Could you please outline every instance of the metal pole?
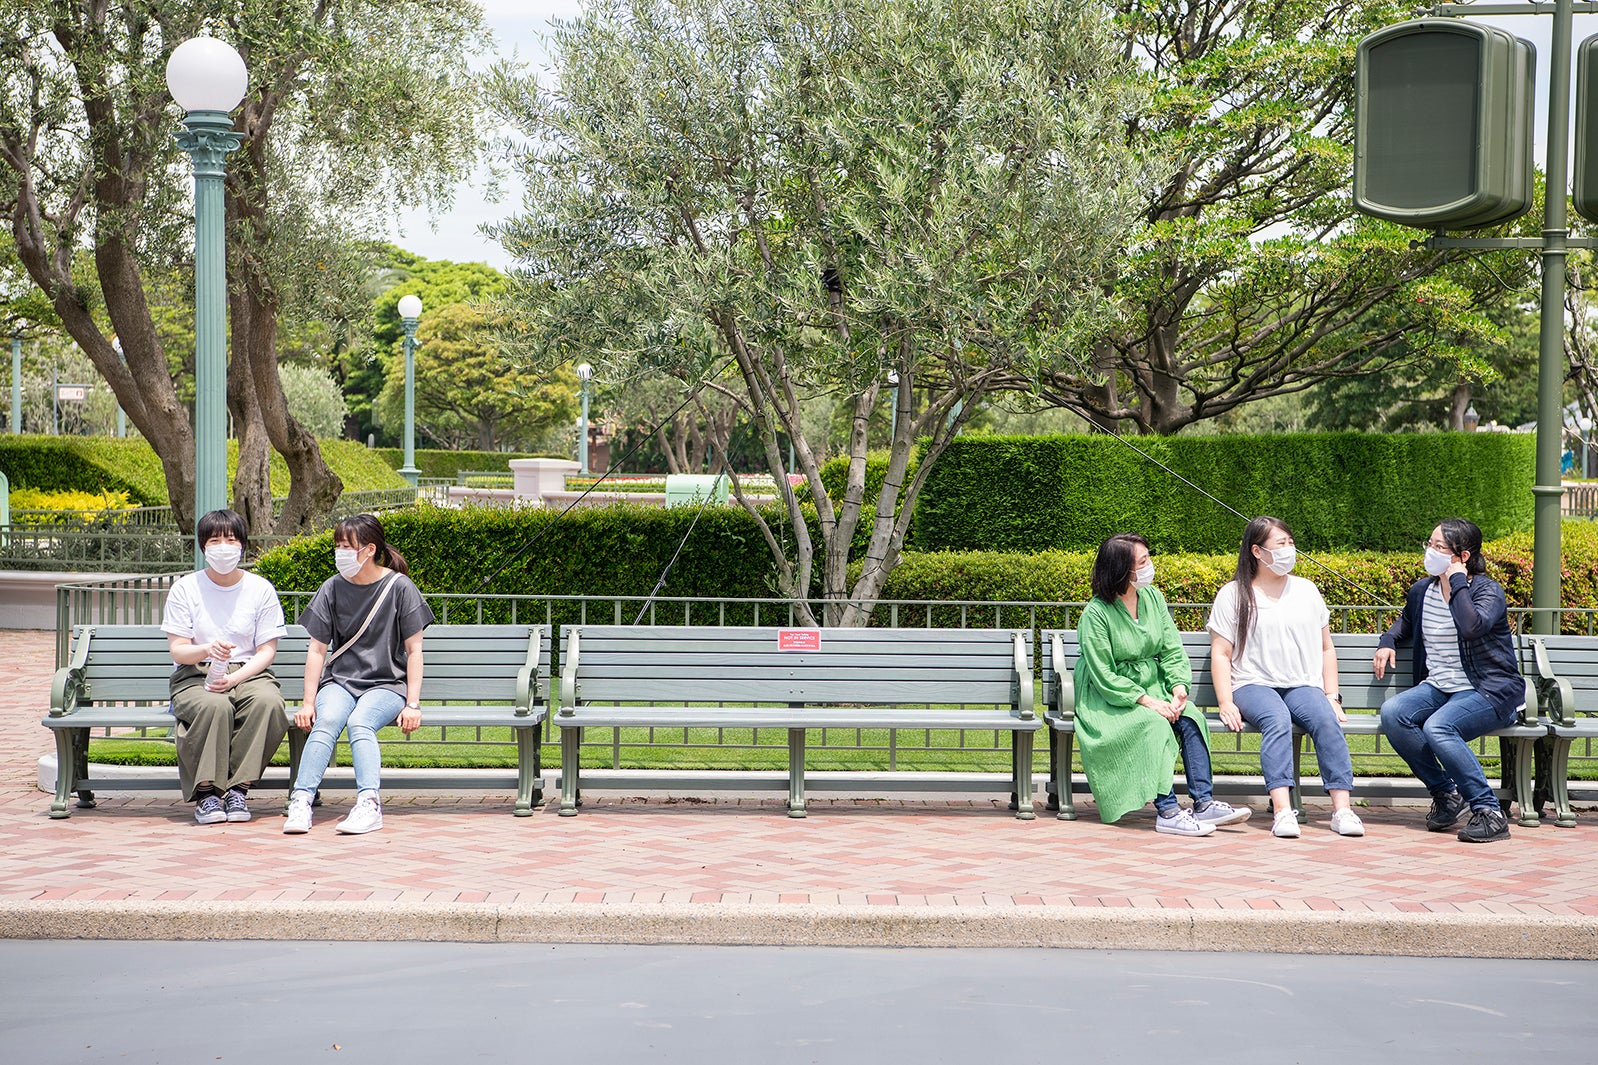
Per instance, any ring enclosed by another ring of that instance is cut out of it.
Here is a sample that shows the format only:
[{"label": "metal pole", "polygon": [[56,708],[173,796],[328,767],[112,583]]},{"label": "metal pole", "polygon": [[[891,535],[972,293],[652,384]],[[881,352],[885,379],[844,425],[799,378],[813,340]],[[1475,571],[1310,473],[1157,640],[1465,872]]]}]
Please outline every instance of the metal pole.
[{"label": "metal pole", "polygon": [[586,475],[590,473],[588,432],[589,424],[589,404],[590,400],[588,379],[582,380],[581,391],[581,413],[579,439],[579,451],[580,473]]},{"label": "metal pole", "polygon": [[[175,140],[193,159],[195,186],[195,273],[196,295],[195,403],[195,475],[194,518],[227,506],[226,387],[227,366],[225,305],[226,277],[224,190],[225,156],[239,145],[242,136],[232,131],[232,122],[226,112],[196,110],[188,113]],[[203,566],[203,557],[196,546],[196,563]]]},{"label": "metal pole", "polygon": [[[118,401],[117,410],[116,437],[125,438],[127,434],[126,429],[126,416],[123,408]],[[119,342],[115,346],[121,363],[125,367],[127,362]]]},{"label": "metal pole", "polygon": [[13,333],[11,340],[11,402],[10,431],[15,434],[23,432],[22,421],[21,352],[22,346],[20,333]]},{"label": "metal pole", "polygon": [[1561,601],[1561,470],[1562,388],[1566,361],[1564,347],[1565,322],[1564,307],[1567,248],[1567,178],[1572,16],[1572,0],[1555,0],[1551,44],[1546,173],[1545,217],[1543,231],[1540,339],[1534,516],[1533,631],[1547,634],[1558,630],[1556,611]]},{"label": "metal pole", "polygon": [[53,364],[52,369],[51,389],[52,403],[52,426],[51,431],[52,435],[60,435],[59,422],[59,410],[58,375],[57,369]]},{"label": "metal pole", "polygon": [[419,483],[419,470],[415,467],[414,450],[415,433],[414,426],[415,394],[415,374],[414,361],[418,320],[414,317],[404,317],[402,321],[405,333],[404,346],[405,370],[403,464],[399,471],[414,488]]}]

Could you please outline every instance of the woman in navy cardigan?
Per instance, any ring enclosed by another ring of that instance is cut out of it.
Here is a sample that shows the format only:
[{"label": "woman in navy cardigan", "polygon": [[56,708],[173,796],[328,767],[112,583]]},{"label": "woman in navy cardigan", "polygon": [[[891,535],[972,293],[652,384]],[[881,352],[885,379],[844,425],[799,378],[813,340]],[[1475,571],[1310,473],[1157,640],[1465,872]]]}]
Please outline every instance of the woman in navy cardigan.
[{"label": "woman in navy cardigan", "polygon": [[1428,831],[1449,831],[1470,810],[1470,819],[1457,836],[1463,842],[1488,842],[1510,838],[1508,823],[1469,743],[1481,736],[1512,724],[1525,704],[1525,686],[1518,670],[1503,587],[1485,575],[1481,529],[1467,520],[1450,517],[1433,529],[1425,551],[1426,576],[1411,587],[1401,616],[1381,638],[1372,664],[1378,680],[1394,665],[1396,644],[1413,642],[1414,687],[1387,700],[1381,708],[1382,726],[1392,745],[1434,796],[1426,821]]}]

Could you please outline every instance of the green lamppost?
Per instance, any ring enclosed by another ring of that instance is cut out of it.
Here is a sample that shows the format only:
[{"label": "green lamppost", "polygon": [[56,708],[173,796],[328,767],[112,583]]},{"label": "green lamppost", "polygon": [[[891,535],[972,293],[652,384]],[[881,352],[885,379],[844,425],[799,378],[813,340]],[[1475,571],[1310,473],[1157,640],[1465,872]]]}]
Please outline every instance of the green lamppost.
[{"label": "green lamppost", "polygon": [[244,62],[233,48],[216,38],[200,37],[183,42],[171,53],[166,73],[168,87],[175,102],[185,110],[184,128],[174,139],[192,157],[195,183],[195,255],[196,329],[195,370],[195,518],[227,505],[226,440],[226,376],[227,371],[225,301],[226,277],[223,187],[225,157],[243,138],[233,130],[229,114],[241,101],[249,82]]},{"label": "green lamppost", "polygon": [[579,451],[580,473],[586,475],[590,473],[589,460],[589,443],[588,439],[589,425],[590,384],[593,374],[593,367],[584,361],[575,368],[580,381],[581,413],[579,424]]},{"label": "green lamppost", "polygon": [[19,435],[22,431],[21,413],[22,409],[21,360],[22,345],[20,332],[14,331],[11,337],[11,385],[10,432]]},{"label": "green lamppost", "polygon": [[413,487],[418,486],[419,472],[414,463],[414,380],[415,376],[414,365],[417,326],[423,307],[421,299],[412,293],[399,299],[398,308],[404,330],[404,349],[405,369],[403,465],[399,471]]},{"label": "green lamppost", "polygon": [[[124,410],[119,401],[117,408],[116,437],[121,438],[126,438],[126,416]],[[126,366],[126,359],[119,337],[112,336],[112,345],[122,365]]]}]

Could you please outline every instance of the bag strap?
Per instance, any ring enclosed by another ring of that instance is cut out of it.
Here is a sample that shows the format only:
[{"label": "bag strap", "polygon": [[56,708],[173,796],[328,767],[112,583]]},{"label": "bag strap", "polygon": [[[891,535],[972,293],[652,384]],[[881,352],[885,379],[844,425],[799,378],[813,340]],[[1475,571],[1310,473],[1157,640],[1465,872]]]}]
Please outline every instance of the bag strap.
[{"label": "bag strap", "polygon": [[357,631],[326,658],[324,664],[324,673],[328,666],[343,653],[357,642],[365,632],[386,600],[393,585],[396,574],[391,571],[388,577],[384,578],[384,585],[368,614]]}]

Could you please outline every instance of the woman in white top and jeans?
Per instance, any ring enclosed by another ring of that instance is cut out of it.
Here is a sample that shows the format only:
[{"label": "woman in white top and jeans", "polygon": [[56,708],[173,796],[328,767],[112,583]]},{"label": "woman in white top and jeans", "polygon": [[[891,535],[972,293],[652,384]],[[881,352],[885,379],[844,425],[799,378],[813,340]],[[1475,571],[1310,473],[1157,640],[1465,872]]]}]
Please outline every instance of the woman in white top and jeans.
[{"label": "woman in white top and jeans", "polygon": [[1313,739],[1322,782],[1333,803],[1332,830],[1343,836],[1363,836],[1363,824],[1351,808],[1352,769],[1348,746],[1338,723],[1345,719],[1338,690],[1338,664],[1329,629],[1329,613],[1321,593],[1311,581],[1291,575],[1297,552],[1287,524],[1273,517],[1258,517],[1249,523],[1242,541],[1235,578],[1218,592],[1207,624],[1212,640],[1212,673],[1221,721],[1236,732],[1246,721],[1261,733],[1261,766],[1273,808],[1273,836],[1298,837],[1301,830],[1290,800],[1293,775],[1293,725],[1303,728]]}]

